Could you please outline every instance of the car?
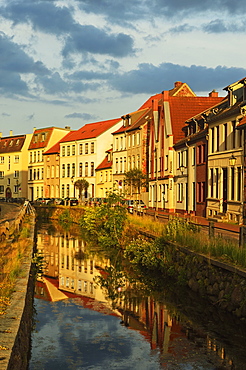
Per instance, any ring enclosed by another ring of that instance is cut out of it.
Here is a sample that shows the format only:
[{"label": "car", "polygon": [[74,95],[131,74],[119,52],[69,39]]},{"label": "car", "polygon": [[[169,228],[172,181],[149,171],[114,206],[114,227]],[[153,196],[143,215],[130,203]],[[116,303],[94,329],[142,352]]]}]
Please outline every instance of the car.
[{"label": "car", "polygon": [[34,202],[35,205],[47,205],[48,203],[51,199],[52,198],[48,198],[40,197],[41,198],[37,198]]},{"label": "car", "polygon": [[46,203],[49,205],[64,205],[64,199],[60,198],[52,198]]},{"label": "car", "polygon": [[133,213],[134,201],[135,200],[132,200],[126,199],[125,202],[126,207],[128,211],[128,212],[132,214]]},{"label": "car", "polygon": [[69,198],[71,197],[68,197],[64,199],[64,204],[66,205],[73,206],[77,206],[78,204],[78,199],[73,197]]},{"label": "car", "polygon": [[142,201],[144,200],[135,200],[134,203],[133,210],[138,213],[143,213],[147,208],[144,202]]}]

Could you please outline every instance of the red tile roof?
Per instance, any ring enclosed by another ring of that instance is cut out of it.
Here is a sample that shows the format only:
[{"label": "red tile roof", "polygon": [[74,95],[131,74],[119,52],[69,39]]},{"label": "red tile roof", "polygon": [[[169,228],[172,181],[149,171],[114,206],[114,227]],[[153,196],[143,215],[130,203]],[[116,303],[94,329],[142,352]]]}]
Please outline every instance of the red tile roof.
[{"label": "red tile roof", "polygon": [[244,116],[240,121],[240,123],[236,126],[238,127],[242,127],[246,125],[246,116]]},{"label": "red tile roof", "polygon": [[79,140],[94,138],[95,138],[102,134],[122,120],[119,118],[115,118],[117,119],[113,119],[94,123],[87,124],[82,127],[78,130],[73,132],[73,136],[72,134],[69,138],[64,138],[60,141],[65,142]]},{"label": "red tile roof", "polygon": [[102,162],[97,166],[96,170],[100,170],[105,169],[112,168],[112,160],[110,161],[108,161],[108,156],[106,156]]},{"label": "red tile roof", "polygon": [[[47,146],[50,139],[52,133],[54,129],[54,127],[49,127],[51,128],[36,129],[34,132],[29,146],[29,150],[31,149],[35,149],[44,148]],[[42,139],[42,134],[45,134],[45,139],[43,142]]]},{"label": "red tile roof", "polygon": [[21,135],[19,136],[13,136],[2,138],[0,140],[0,153],[6,153],[17,152],[21,150],[23,146],[25,141],[26,135]]},{"label": "red tile roof", "polygon": [[170,108],[170,113],[172,126],[173,136],[173,142],[175,143],[182,138],[183,138],[184,134],[182,128],[187,120],[192,117],[214,105],[224,99],[224,97],[184,97],[175,96],[167,98],[169,102]]}]

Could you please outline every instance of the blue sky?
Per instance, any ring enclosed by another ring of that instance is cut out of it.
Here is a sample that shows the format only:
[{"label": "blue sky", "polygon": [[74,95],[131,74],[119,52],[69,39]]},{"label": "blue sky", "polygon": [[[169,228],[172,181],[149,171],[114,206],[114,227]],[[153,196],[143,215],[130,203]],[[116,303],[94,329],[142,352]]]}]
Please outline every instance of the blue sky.
[{"label": "blue sky", "polygon": [[224,87],[246,76],[244,39],[246,31],[244,16],[246,9],[246,2],[242,0],[235,2],[224,0],[148,0],[90,0],[68,1],[38,0],[22,1],[0,0],[0,130],[6,137],[12,129],[14,134],[31,133],[34,127],[38,128],[52,126],[62,127],[69,126],[76,130],[86,123],[115,118],[138,109],[149,96],[172,88],[175,81],[187,82],[198,95],[207,95],[213,88],[225,96]]}]

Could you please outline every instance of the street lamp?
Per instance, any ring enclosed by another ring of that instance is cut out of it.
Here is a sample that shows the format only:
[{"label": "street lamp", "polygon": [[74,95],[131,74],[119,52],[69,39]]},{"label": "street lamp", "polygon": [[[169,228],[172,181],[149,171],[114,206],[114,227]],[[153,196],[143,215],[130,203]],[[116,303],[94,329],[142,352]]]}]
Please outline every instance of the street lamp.
[{"label": "street lamp", "polygon": [[236,162],[236,157],[232,154],[230,158],[229,159],[229,165],[232,167],[234,167]]},{"label": "street lamp", "polygon": [[73,197],[75,197],[75,193],[74,180],[74,176],[71,177],[71,182],[73,186]]}]

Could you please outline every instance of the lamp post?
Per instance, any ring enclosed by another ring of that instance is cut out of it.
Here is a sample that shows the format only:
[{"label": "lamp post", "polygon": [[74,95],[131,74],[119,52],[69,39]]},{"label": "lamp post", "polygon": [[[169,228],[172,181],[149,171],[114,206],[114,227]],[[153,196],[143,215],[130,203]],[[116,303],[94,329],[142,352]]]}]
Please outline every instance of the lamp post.
[{"label": "lamp post", "polygon": [[234,167],[236,162],[236,157],[232,154],[230,158],[229,159],[229,165],[232,167]]},{"label": "lamp post", "polygon": [[74,180],[74,176],[71,177],[71,181],[73,188],[73,197],[75,197],[75,193]]}]

